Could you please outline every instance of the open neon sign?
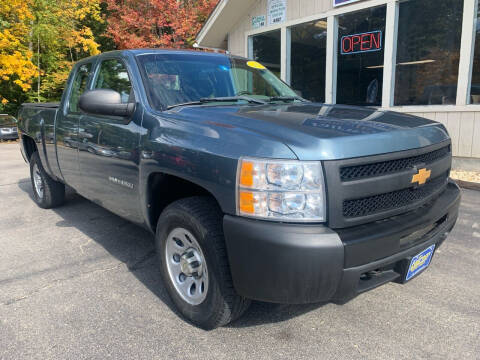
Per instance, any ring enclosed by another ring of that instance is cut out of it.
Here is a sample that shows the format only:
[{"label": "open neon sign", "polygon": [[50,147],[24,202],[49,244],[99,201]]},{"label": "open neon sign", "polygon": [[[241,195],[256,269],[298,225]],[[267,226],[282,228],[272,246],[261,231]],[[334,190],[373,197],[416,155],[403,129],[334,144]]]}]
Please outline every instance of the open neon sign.
[{"label": "open neon sign", "polygon": [[382,49],[382,31],[379,30],[375,31],[357,34],[343,36],[341,39],[341,53],[342,55],[368,52],[379,51]]}]

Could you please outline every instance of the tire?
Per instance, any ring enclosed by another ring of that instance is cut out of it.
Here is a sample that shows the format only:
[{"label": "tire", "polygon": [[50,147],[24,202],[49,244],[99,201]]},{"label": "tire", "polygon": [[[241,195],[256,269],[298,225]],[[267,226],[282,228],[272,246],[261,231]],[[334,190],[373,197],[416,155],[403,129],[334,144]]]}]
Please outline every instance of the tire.
[{"label": "tire", "polygon": [[[207,197],[192,197],[179,200],[171,204],[162,212],[157,225],[155,240],[163,281],[172,300],[183,317],[200,328],[208,330],[225,325],[241,316],[250,305],[250,301],[238,295],[234,290],[225,245],[222,221],[223,215],[214,199]],[[198,266],[194,270],[200,269],[201,277],[197,271],[192,274],[188,269],[177,276],[175,269],[184,270],[182,262],[189,261]],[[191,295],[191,291],[179,290],[182,285],[182,273],[185,284],[195,283],[197,287],[189,287],[194,290],[195,295]],[[183,244],[183,248],[178,244],[178,240]],[[172,251],[177,252],[172,256]],[[191,248],[196,251],[190,252]]]},{"label": "tire", "polygon": [[64,184],[54,180],[46,173],[41,163],[38,152],[34,152],[31,157],[30,162],[30,172],[33,191],[33,196],[34,200],[39,207],[46,209],[57,207],[61,205],[65,202],[65,186]]}]

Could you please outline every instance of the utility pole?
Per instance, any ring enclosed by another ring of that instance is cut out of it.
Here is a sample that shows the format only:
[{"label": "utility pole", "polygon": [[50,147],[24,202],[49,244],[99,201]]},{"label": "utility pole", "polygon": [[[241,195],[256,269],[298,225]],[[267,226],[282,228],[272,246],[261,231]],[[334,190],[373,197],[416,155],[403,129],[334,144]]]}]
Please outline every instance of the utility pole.
[{"label": "utility pole", "polygon": [[37,93],[37,102],[40,102],[40,83],[41,79],[40,72],[40,41],[39,34],[37,34],[37,62],[38,74]]}]

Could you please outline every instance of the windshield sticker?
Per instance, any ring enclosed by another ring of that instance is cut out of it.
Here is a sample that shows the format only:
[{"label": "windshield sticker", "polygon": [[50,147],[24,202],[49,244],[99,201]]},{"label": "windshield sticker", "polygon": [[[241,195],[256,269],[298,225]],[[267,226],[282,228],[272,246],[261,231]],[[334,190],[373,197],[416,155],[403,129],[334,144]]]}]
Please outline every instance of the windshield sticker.
[{"label": "windshield sticker", "polygon": [[246,65],[252,68],[263,70],[267,69],[266,68],[265,66],[256,61],[249,61],[245,64],[248,64]]}]

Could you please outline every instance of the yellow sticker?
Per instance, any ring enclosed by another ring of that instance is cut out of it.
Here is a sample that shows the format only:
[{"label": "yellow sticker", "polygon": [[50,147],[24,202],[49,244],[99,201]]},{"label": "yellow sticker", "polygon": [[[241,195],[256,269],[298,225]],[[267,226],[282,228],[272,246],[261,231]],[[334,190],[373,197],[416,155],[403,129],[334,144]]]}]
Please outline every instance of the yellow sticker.
[{"label": "yellow sticker", "polygon": [[262,70],[266,69],[266,67],[258,62],[256,61],[248,61],[247,64],[248,66],[253,68]]}]

